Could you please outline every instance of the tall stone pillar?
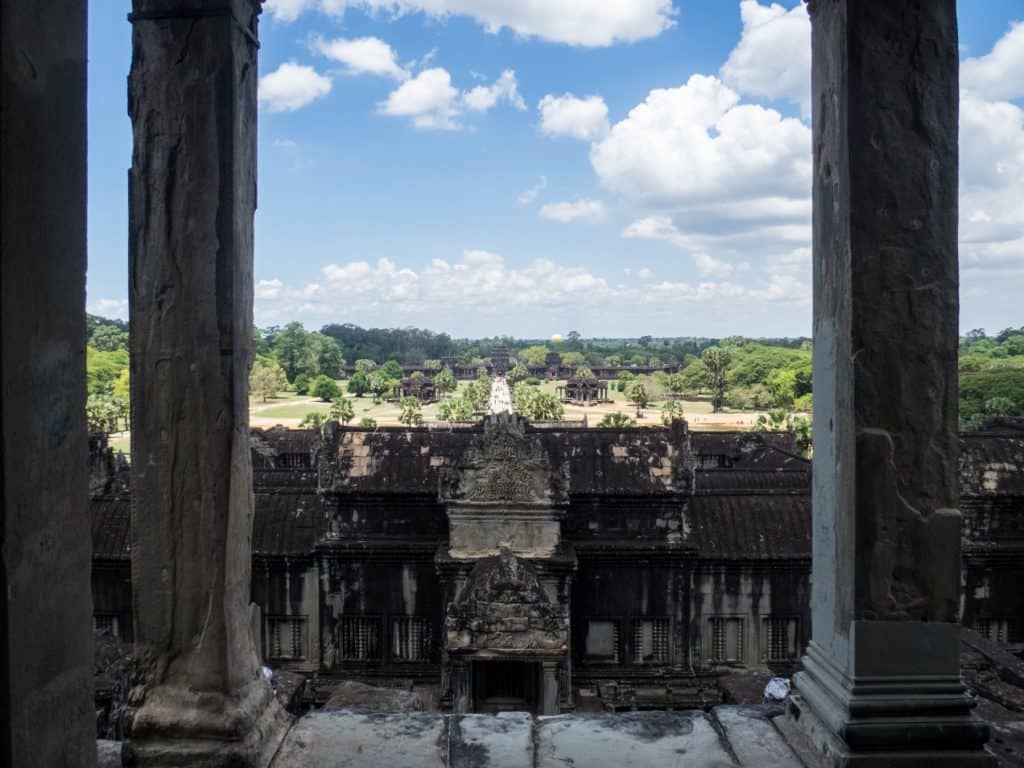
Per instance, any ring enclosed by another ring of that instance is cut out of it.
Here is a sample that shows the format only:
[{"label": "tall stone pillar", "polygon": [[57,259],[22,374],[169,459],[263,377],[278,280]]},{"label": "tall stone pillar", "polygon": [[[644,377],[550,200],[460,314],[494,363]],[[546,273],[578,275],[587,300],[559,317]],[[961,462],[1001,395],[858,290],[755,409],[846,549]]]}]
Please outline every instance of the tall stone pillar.
[{"label": "tall stone pillar", "polygon": [[959,675],[960,515],[958,511],[957,356],[958,334],[957,191],[958,50],[955,0],[887,0],[816,0],[812,2],[814,173],[813,185],[814,395],[812,633],[792,712],[831,765],[989,766],[982,749],[987,729],[969,713],[971,703]]},{"label": "tall stone pillar", "polygon": [[86,196],[86,6],[79,0],[0,2],[0,205],[0,429],[0,766],[87,768],[96,764],[90,529],[88,505],[85,350]]},{"label": "tall stone pillar", "polygon": [[132,434],[132,568],[136,650],[142,699],[124,755],[129,765],[265,766],[283,731],[285,719],[261,673],[249,619],[253,500],[249,442],[247,376],[252,353],[253,235],[256,183],[257,0],[134,0],[132,14],[133,58],[128,91],[135,144],[130,179],[130,263]]},{"label": "tall stone pillar", "polygon": [[559,662],[555,660],[546,660],[541,663],[541,715],[556,715],[560,713],[559,700]]}]

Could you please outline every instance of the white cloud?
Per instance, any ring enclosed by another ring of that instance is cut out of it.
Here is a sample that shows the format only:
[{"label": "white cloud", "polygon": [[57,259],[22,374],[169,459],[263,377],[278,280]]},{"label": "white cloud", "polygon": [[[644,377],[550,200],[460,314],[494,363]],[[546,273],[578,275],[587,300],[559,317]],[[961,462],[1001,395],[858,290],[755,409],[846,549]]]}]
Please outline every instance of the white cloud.
[{"label": "white cloud", "polygon": [[987,55],[962,61],[960,72],[960,82],[961,88],[983,98],[991,100],[1002,100],[1015,99],[1024,97],[1024,21],[1011,23],[1010,28]]},{"label": "white cloud", "polygon": [[642,218],[633,222],[623,231],[622,236],[628,239],[649,239],[667,242],[681,248],[690,250],[696,270],[701,277],[723,277],[733,272],[733,265],[714,257],[702,250],[694,250],[696,245],[680,232],[668,216],[659,215]]},{"label": "white cloud", "polygon": [[680,88],[651,90],[644,102],[633,109],[625,119],[615,125],[608,136],[591,147],[591,163],[603,183],[612,190],[638,201],[676,205],[695,203],[743,208],[781,199],[789,201],[805,200],[809,192],[811,167],[811,130],[799,120],[782,117],[778,112],[755,105],[739,105],[739,96],[713,76],[694,75]]},{"label": "white cloud", "polygon": [[276,299],[280,296],[284,286],[282,281],[276,278],[269,280],[259,280],[255,286],[255,298],[259,300],[272,300]]},{"label": "white cloud", "polygon": [[520,193],[517,197],[517,203],[522,206],[528,205],[533,203],[547,186],[547,177],[542,175],[536,184]]},{"label": "white cloud", "polygon": [[709,277],[694,281],[658,279],[654,271],[645,267],[625,270],[628,281],[613,280],[583,265],[561,264],[545,258],[513,264],[496,252],[469,248],[452,260],[435,258],[419,269],[400,265],[389,259],[358,260],[328,265],[311,281],[294,288],[283,288],[278,302],[257,301],[256,313],[261,323],[273,323],[301,316],[311,323],[335,321],[340,317],[357,318],[361,324],[383,323],[391,326],[409,324],[437,327],[440,317],[446,330],[460,327],[464,333],[499,332],[515,322],[519,328],[551,326],[568,312],[600,319],[609,329],[630,321],[639,330],[659,320],[673,328],[686,313],[685,305],[694,305],[692,320],[709,322],[708,308],[715,307],[714,318],[728,318],[727,326],[718,326],[717,331],[734,334],[771,304],[773,321],[783,316],[806,323],[811,288],[792,275],[761,275],[747,284],[732,278],[723,280]]},{"label": "white cloud", "polygon": [[590,160],[599,180],[608,189],[622,196],[642,214],[622,232],[624,237],[664,241],[689,252],[701,277],[722,277],[754,253],[764,258],[810,244],[811,133],[803,122],[757,105],[740,104],[739,95],[713,76],[695,75],[679,88],[654,90],[601,140],[591,145]]},{"label": "white cloud", "polygon": [[518,90],[518,85],[514,70],[505,70],[491,86],[477,86],[464,93],[462,99],[466,108],[477,112],[486,112],[496,105],[500,100],[505,100],[518,110],[525,110],[526,106]]},{"label": "white cloud", "polygon": [[397,87],[379,107],[380,112],[387,115],[410,117],[416,127],[425,129],[457,130],[463,127],[460,119],[467,110],[480,113],[488,111],[500,101],[505,101],[520,109],[526,108],[519,94],[514,70],[505,70],[491,86],[478,86],[467,92],[461,92],[452,85],[450,73],[442,67],[425,69]]},{"label": "white cloud", "polygon": [[89,312],[103,317],[123,319],[127,318],[129,307],[129,300],[104,298],[91,303],[89,307]]},{"label": "white cloud", "polygon": [[591,141],[604,137],[609,131],[608,109],[602,97],[594,95],[580,99],[569,92],[559,96],[548,94],[537,104],[541,115],[540,131],[546,135],[559,136],[567,136],[586,141]]},{"label": "white cloud", "polygon": [[583,199],[570,202],[556,202],[543,205],[540,209],[539,214],[544,219],[566,223],[578,220],[593,222],[602,220],[606,215],[606,210],[603,202],[596,200]]},{"label": "white cloud", "polygon": [[740,11],[743,27],[740,41],[730,54],[719,75],[726,84],[744,94],[771,99],[784,99],[799,104],[804,117],[810,117],[811,67],[810,28],[809,17],[802,0],[788,10],[777,3],[762,5],[756,0],[741,0]]},{"label": "white cloud", "polygon": [[260,78],[258,89],[258,99],[260,104],[264,104],[272,112],[281,112],[297,110],[322,97],[330,92],[332,85],[330,78],[319,74],[311,67],[291,62],[287,62],[280,65],[278,69]]},{"label": "white cloud", "polygon": [[451,130],[459,127],[457,119],[459,112],[458,107],[459,91],[451,85],[451,75],[444,68],[431,68],[422,71],[413,78],[403,83],[388,96],[387,100],[380,105],[380,111],[386,115],[411,117],[416,127],[428,129],[442,129]]},{"label": "white cloud", "polygon": [[294,21],[305,11],[317,7],[317,3],[313,0],[265,0],[264,9],[269,13],[277,20],[287,23]]},{"label": "white cloud", "polygon": [[507,28],[518,36],[588,47],[599,47],[622,43],[630,43],[657,36],[674,24],[675,11],[671,0],[594,0],[587,2],[578,0],[493,0],[268,0],[265,7],[278,20],[289,23],[308,10],[316,10],[336,16],[341,15],[348,6],[370,12],[382,12],[396,16],[408,13],[422,13],[430,17],[441,19],[450,16],[468,16],[482,25],[488,33],[496,34]]},{"label": "white cloud", "polygon": [[400,80],[409,78],[409,72],[398,64],[397,54],[387,42],[375,37],[351,38],[353,39],[340,38],[329,41],[318,38],[313,44],[314,49],[329,58],[344,65],[348,73],[355,75],[368,74]]}]

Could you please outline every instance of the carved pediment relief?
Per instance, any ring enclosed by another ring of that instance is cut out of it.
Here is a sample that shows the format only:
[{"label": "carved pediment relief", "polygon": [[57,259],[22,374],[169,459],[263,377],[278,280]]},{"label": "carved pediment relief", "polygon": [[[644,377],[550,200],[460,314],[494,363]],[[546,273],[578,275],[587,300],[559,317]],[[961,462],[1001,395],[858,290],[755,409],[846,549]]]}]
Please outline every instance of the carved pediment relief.
[{"label": "carved pediment relief", "polygon": [[568,616],[565,608],[550,601],[541,584],[533,567],[507,550],[503,550],[498,556],[482,559],[475,565],[459,598],[448,607],[446,619],[447,644],[450,651],[469,651],[492,650],[519,651],[528,650],[549,652],[566,650],[568,641]]},{"label": "carved pediment relief", "polygon": [[467,448],[457,466],[441,471],[438,496],[443,503],[459,502],[472,503],[557,504],[564,503],[568,487],[567,467],[553,468],[538,434],[527,433],[525,420],[513,414],[503,413],[488,418],[485,422],[483,434]]}]

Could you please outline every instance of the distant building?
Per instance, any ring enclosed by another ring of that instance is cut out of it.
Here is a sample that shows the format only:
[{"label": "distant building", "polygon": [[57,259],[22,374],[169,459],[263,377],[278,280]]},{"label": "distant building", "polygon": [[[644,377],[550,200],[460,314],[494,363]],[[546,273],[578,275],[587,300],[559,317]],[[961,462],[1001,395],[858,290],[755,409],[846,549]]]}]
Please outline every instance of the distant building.
[{"label": "distant building", "polygon": [[567,380],[566,384],[556,388],[556,394],[562,402],[586,406],[609,402],[607,382],[602,381],[593,376],[580,376],[574,375]]}]

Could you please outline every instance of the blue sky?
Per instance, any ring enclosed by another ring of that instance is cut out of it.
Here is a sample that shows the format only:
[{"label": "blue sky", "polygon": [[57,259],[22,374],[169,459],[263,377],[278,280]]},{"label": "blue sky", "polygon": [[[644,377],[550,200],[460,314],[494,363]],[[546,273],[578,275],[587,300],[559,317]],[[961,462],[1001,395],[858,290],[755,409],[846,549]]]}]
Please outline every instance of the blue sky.
[{"label": "blue sky", "polygon": [[[586,336],[810,334],[810,226],[809,25],[802,4],[723,0],[521,0],[268,0],[260,31],[259,209],[256,216],[256,324],[352,322],[364,326],[416,325],[460,335],[544,336],[575,329]],[[1024,23],[1023,0],[961,0],[961,327],[995,330],[1024,323],[1017,298],[1024,294]],[[90,4],[88,309],[107,316],[127,316],[127,170],[132,150],[125,91],[130,59],[129,1],[99,0]]]}]

